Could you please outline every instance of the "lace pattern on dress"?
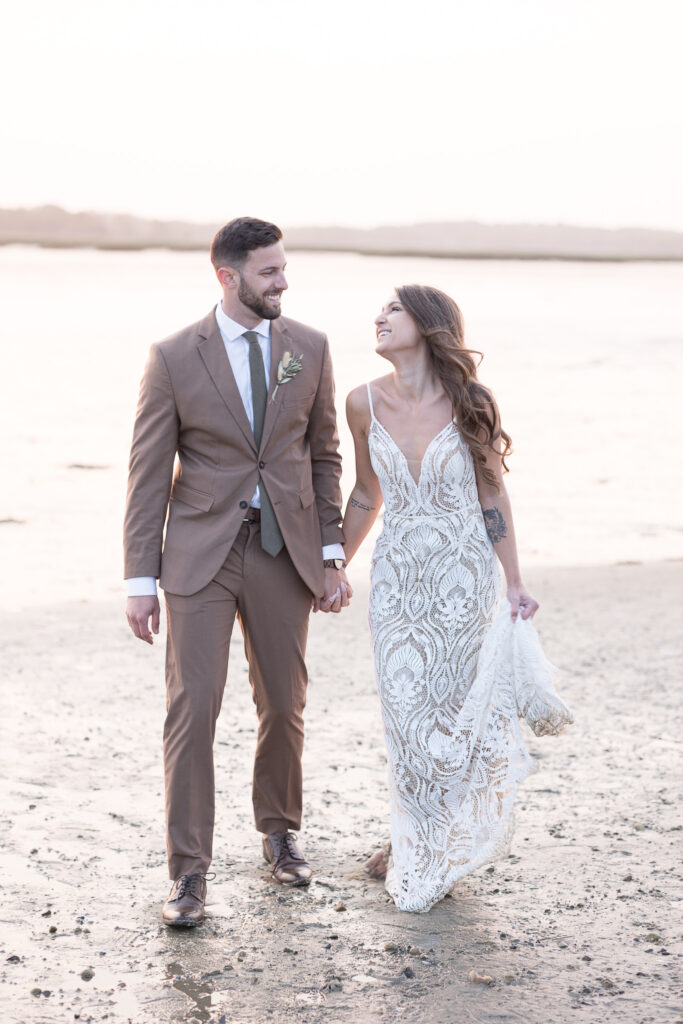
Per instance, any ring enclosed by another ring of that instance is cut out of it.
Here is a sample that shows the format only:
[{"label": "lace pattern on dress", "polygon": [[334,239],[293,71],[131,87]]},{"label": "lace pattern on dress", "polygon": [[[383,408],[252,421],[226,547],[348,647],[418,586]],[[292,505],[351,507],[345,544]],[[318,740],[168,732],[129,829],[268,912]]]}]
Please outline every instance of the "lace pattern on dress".
[{"label": "lace pattern on dress", "polygon": [[381,486],[385,507],[384,526],[373,553],[369,615],[388,757],[392,851],[386,887],[401,910],[425,911],[450,891],[462,875],[507,852],[512,831],[512,807],[517,787],[531,769],[518,721],[518,708],[542,730],[557,731],[572,718],[553,690],[549,670],[531,622],[512,624],[509,607],[501,609],[501,588],[497,560],[485,528],[470,451],[453,421],[437,434],[425,452],[418,481],[413,478],[404,455],[375,416],[369,387],[372,419],[369,435],[370,459]]}]

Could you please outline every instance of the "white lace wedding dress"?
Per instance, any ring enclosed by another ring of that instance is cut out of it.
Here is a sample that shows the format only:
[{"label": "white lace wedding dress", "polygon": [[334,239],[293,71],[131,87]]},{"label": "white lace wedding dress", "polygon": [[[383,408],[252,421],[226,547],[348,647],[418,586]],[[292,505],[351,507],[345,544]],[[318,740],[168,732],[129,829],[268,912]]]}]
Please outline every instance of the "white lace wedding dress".
[{"label": "white lace wedding dress", "polygon": [[512,623],[509,604],[502,599],[498,563],[483,520],[471,454],[453,421],[434,437],[423,456],[418,482],[412,476],[405,456],[375,416],[369,387],[371,417],[369,444],[372,465],[380,483],[385,507],[384,526],[373,553],[369,617],[388,756],[392,852],[386,886],[400,910],[425,911],[449,892],[462,875],[508,851],[512,830],[512,806],[517,788],[531,768],[517,716],[523,715],[537,734],[558,732],[573,719],[553,688],[550,669],[530,620]]}]

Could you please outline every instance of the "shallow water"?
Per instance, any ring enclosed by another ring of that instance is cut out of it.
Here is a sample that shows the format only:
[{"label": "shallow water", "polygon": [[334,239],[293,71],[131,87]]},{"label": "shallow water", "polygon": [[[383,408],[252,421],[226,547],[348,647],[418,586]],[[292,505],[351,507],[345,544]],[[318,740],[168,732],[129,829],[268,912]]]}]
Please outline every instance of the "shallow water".
[{"label": "shallow water", "polygon": [[[673,470],[680,417],[678,387],[683,367],[683,266],[676,264],[588,264],[552,262],[466,261],[292,253],[285,313],[328,331],[335,363],[347,495],[353,484],[353,452],[343,414],[343,399],[352,386],[387,372],[389,365],[374,354],[373,318],[396,284],[418,281],[444,288],[458,300],[466,319],[468,344],[486,353],[480,377],[494,389],[515,447],[508,484],[513,501],[522,565],[582,565],[683,557],[682,482]],[[3,603],[14,608],[121,591],[120,539],[127,457],[139,381],[149,343],[203,316],[219,296],[208,259],[203,254],[159,252],[124,253],[9,247],[0,249],[0,301],[3,323],[0,363],[0,425],[3,441],[4,483],[0,497],[0,553],[5,581]],[[367,569],[369,541],[359,555],[356,573]]]}]

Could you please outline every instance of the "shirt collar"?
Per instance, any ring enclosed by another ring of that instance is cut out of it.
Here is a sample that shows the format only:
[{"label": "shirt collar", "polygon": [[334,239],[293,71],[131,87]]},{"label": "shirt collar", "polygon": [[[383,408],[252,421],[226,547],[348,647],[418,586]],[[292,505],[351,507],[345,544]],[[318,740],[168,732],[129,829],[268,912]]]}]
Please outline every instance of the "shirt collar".
[{"label": "shirt collar", "polygon": [[[240,337],[249,329],[230,318],[223,310],[221,301],[217,305],[215,314],[217,323],[221,334],[225,341],[235,341]],[[270,336],[270,320],[264,319],[252,329],[262,338],[268,340]]]}]

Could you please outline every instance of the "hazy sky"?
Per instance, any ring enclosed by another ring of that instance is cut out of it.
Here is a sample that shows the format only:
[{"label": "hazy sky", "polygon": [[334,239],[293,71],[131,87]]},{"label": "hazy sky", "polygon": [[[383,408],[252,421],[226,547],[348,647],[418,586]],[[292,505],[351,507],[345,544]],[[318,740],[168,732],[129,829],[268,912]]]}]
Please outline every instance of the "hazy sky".
[{"label": "hazy sky", "polygon": [[71,209],[99,209],[215,222],[244,212],[290,225],[309,223],[373,224],[449,219],[683,227],[683,160],[681,44],[683,5],[679,0],[247,0],[121,0],[103,5],[89,0],[40,0],[13,6],[5,13],[0,51],[0,83],[4,100],[0,207],[56,202]]}]

